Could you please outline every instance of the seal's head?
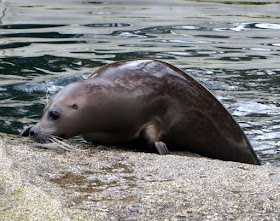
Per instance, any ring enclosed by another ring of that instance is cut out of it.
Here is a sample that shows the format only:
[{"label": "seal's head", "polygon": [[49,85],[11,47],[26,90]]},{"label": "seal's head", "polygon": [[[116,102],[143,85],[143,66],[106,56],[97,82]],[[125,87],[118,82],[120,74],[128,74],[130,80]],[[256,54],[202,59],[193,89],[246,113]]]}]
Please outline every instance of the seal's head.
[{"label": "seal's head", "polygon": [[97,92],[97,96],[90,96],[91,102],[89,102],[89,93],[95,93],[92,89],[92,85],[87,85],[84,81],[80,81],[68,85],[57,93],[53,98],[49,104],[45,107],[43,115],[39,122],[35,125],[30,126],[23,130],[21,134],[23,136],[28,136],[37,142],[41,143],[45,143],[49,141],[49,138],[53,137],[53,136],[67,139],[71,137],[85,133],[93,126],[96,126],[88,119],[87,114],[96,115],[99,109],[100,103],[99,104],[100,99]]}]

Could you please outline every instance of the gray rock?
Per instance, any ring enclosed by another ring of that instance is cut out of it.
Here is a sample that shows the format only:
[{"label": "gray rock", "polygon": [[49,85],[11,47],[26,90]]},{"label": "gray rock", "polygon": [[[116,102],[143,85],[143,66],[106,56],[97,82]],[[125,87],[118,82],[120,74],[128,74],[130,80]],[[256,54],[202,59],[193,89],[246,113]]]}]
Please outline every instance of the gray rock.
[{"label": "gray rock", "polygon": [[164,156],[156,154],[139,152],[131,150],[78,144],[72,141],[72,146],[79,146],[77,150],[70,151],[50,149],[44,149],[33,143],[12,136],[7,137],[0,133],[0,204],[0,220],[176,220],[180,221],[185,220],[280,220],[280,167],[259,166],[208,159],[186,153],[174,152],[169,155]]}]

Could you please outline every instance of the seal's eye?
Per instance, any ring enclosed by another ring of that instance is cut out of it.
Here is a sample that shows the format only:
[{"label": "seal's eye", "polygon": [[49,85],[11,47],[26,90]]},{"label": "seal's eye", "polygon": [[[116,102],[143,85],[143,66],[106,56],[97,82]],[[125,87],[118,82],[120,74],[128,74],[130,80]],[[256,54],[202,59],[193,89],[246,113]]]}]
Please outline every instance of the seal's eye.
[{"label": "seal's eye", "polygon": [[49,115],[52,120],[56,120],[59,119],[60,115],[61,114],[56,111],[51,111],[50,110]]},{"label": "seal's eye", "polygon": [[72,107],[74,109],[78,109],[78,105],[77,104],[73,104]]}]

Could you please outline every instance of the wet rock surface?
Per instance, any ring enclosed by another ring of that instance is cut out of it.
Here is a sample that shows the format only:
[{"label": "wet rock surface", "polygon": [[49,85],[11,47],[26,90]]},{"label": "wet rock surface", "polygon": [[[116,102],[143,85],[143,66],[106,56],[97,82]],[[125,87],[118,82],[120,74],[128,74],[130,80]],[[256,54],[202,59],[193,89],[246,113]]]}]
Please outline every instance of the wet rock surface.
[{"label": "wet rock surface", "polygon": [[8,137],[0,133],[0,220],[158,220],[264,220],[280,220],[280,167],[259,166],[208,159],[185,153],[173,152],[169,155],[163,156],[156,154],[139,152],[130,150],[100,146],[92,146],[72,143],[72,145],[79,145],[81,149],[71,151],[44,149],[33,143],[13,137]]}]

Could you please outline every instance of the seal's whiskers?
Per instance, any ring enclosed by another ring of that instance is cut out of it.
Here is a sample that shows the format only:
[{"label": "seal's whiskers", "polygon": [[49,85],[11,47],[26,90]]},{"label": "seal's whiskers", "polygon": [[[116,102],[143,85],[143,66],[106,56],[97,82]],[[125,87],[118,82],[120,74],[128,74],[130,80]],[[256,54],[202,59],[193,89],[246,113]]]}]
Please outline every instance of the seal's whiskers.
[{"label": "seal's whiskers", "polygon": [[52,143],[57,145],[62,149],[69,151],[75,150],[86,151],[86,149],[83,149],[76,146],[75,147],[71,146],[68,142],[67,144],[68,141],[59,137],[55,136],[52,136],[48,138],[48,142],[49,141]]},{"label": "seal's whiskers", "polygon": [[61,138],[53,136],[51,137],[50,137],[47,139],[51,142],[56,144],[61,148],[65,150],[69,150],[68,151],[75,149],[75,148],[70,145],[66,143],[66,140],[61,140]]}]

